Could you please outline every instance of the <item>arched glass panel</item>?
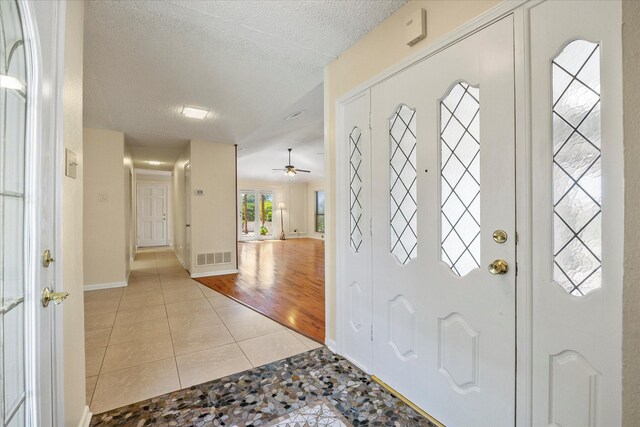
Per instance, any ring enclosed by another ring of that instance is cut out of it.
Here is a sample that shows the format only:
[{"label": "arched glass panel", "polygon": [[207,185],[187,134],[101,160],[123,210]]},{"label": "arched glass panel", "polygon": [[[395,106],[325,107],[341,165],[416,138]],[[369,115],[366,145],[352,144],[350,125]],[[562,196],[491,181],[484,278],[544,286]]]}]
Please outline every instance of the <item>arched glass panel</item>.
[{"label": "arched glass panel", "polygon": [[417,165],[416,142],[416,125],[415,110],[411,109],[405,105],[400,105],[389,119],[390,169],[390,251],[402,265],[417,257]]},{"label": "arched glass panel", "polygon": [[441,260],[450,266],[452,271],[461,277],[480,266],[480,105],[479,88],[460,81],[454,85],[440,103],[441,196]]},{"label": "arched glass panel", "polygon": [[19,8],[15,1],[0,1],[0,188],[0,263],[0,360],[0,425],[25,425],[25,401],[26,397],[25,380],[25,304],[24,244],[25,168],[25,139],[27,99],[25,49]]},{"label": "arched glass panel", "polygon": [[360,144],[361,136],[361,132],[359,128],[355,127],[352,131],[349,137],[350,155],[350,246],[357,254],[362,243],[362,218],[363,210],[361,202],[361,196],[363,188],[362,174],[361,167],[363,158]]},{"label": "arched glass panel", "polygon": [[601,133],[600,110],[600,49],[598,44],[582,40],[577,40],[568,44],[554,60],[552,66],[553,104],[553,176],[554,236],[553,245],[554,267],[553,279],[572,295],[581,296],[601,287]]}]

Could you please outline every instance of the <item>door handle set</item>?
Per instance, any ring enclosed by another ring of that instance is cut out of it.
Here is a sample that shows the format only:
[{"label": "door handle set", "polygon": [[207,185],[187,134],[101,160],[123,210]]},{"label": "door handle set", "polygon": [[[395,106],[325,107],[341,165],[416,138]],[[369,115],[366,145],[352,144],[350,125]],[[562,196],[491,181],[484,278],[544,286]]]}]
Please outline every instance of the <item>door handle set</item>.
[{"label": "door handle set", "polygon": [[41,300],[43,307],[47,307],[50,302],[54,302],[54,304],[58,305],[64,301],[70,294],[67,292],[55,292],[51,291],[47,286],[43,290]]},{"label": "door handle set", "polygon": [[[495,259],[488,267],[489,272],[493,275],[505,275],[509,270],[509,265],[505,260],[501,259]],[[507,241],[508,237],[507,233],[503,229],[495,230],[492,236],[494,241],[499,244],[503,244]]]}]

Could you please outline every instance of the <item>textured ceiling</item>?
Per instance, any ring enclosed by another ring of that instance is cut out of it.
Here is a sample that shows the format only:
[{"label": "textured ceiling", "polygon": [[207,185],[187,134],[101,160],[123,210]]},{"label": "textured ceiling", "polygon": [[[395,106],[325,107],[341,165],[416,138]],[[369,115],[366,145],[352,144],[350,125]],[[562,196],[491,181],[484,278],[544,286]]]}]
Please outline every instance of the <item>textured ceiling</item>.
[{"label": "textured ceiling", "polygon": [[[135,161],[154,160],[167,161],[191,139],[238,144],[247,151],[244,162],[249,166],[251,157],[260,158],[262,166],[279,167],[286,155],[286,146],[294,144],[303,168],[304,144],[317,145],[322,138],[322,127],[321,88],[323,67],[403,4],[406,0],[236,1],[110,1],[94,0],[87,2],[85,13],[84,117],[86,126],[123,131],[130,146]],[[213,111],[213,117],[200,121],[185,118],[178,114],[183,105],[202,107]],[[282,121],[297,104],[308,108],[303,116],[287,122]],[[270,146],[279,151],[267,160],[265,148]],[[308,159],[318,171],[323,166]],[[156,159],[152,158],[156,147],[161,148]],[[309,130],[300,129],[304,123],[310,126]],[[284,157],[278,154],[284,148]],[[308,151],[318,152],[317,147]]]}]

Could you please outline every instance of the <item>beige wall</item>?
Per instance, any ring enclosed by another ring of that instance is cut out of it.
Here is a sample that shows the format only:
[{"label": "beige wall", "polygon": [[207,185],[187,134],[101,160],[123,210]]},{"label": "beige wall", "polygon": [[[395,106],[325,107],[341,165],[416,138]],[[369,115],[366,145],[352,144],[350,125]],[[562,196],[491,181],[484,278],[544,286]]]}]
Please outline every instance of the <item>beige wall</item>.
[{"label": "beige wall", "polygon": [[125,261],[126,236],[125,225],[125,183],[123,171],[124,147],[124,133],[115,131],[86,128],[84,132],[84,277],[84,286],[126,282],[126,266],[129,260]]},{"label": "beige wall", "polygon": [[307,225],[307,184],[305,183],[298,184],[289,182],[287,190],[288,194],[287,217],[288,221],[285,225],[285,232],[288,237],[304,237],[308,230]]},{"label": "beige wall", "polygon": [[62,231],[59,235],[62,240],[62,290],[68,292],[70,296],[63,306],[64,400],[65,426],[78,426],[86,406],[85,397],[85,384],[83,270],[83,189],[83,125],[82,121],[83,107],[83,28],[84,6],[83,2],[68,2],[66,6],[66,15],[63,94],[63,146],[76,153],[79,165],[76,179],[62,177]]},{"label": "beige wall", "polygon": [[637,426],[640,419],[640,266],[640,198],[637,193],[640,182],[640,121],[640,40],[640,1],[624,1],[622,14],[623,20],[622,36],[623,40],[623,84],[625,172],[625,245],[623,302],[623,426]]},{"label": "beige wall", "polygon": [[[214,143],[203,141],[191,141],[191,182],[192,186],[191,199],[191,220],[192,242],[191,258],[192,274],[199,274],[218,271],[225,271],[236,268],[236,192],[235,149],[234,145]],[[230,251],[232,255],[232,263],[213,266],[195,267],[196,254],[200,253],[223,252]],[[195,190],[204,190],[204,195],[195,196]]]},{"label": "beige wall", "polygon": [[[335,259],[335,227],[332,220],[335,216],[335,101],[341,96],[434,41],[486,11],[501,2],[494,0],[427,0],[419,1],[415,0],[407,3],[391,16],[361,39],[326,68],[325,80],[326,136],[326,195],[327,199],[326,214],[327,246],[326,252],[329,260]],[[421,7],[427,11],[427,38],[412,47],[407,46],[404,39],[404,31],[405,23],[409,16]],[[328,307],[327,317],[328,339],[335,339],[335,326],[333,322],[335,315],[335,263],[330,261],[327,264],[326,278]]]},{"label": "beige wall", "polygon": [[171,191],[173,203],[170,205],[174,220],[173,227],[173,248],[176,255],[184,265],[188,267],[187,264],[185,242],[185,226],[186,222],[185,215],[185,206],[186,200],[184,175],[185,165],[191,160],[191,144],[188,144],[184,151],[179,157],[175,163],[172,175]]}]

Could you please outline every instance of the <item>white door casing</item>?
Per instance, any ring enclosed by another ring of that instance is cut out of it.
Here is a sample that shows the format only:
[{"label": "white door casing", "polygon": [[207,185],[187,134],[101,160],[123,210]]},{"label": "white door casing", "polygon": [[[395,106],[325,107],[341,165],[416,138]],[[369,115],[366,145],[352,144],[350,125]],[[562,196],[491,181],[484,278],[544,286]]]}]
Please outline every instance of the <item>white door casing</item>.
[{"label": "white door casing", "polygon": [[341,185],[338,195],[342,200],[339,217],[348,218],[348,228],[344,228],[343,223],[338,222],[340,245],[341,273],[345,286],[341,287],[339,299],[341,317],[340,326],[343,345],[341,349],[343,355],[365,371],[370,372],[372,359],[372,318],[371,245],[371,172],[370,113],[370,91],[366,91],[344,105],[342,121],[343,125],[341,139],[344,143],[341,154],[340,172],[346,179],[338,179]]},{"label": "white door casing", "polygon": [[185,250],[183,263],[187,263],[185,267],[190,273],[192,264],[191,257],[191,199],[192,195],[191,184],[191,166],[189,161],[184,168],[185,202]]},{"label": "white door casing", "polygon": [[621,4],[614,1],[582,1],[578,2],[545,2],[530,9],[530,47],[532,134],[532,208],[533,335],[532,376],[533,380],[532,425],[592,427],[621,425],[621,364],[623,240],[623,170],[621,68]]},{"label": "white door casing", "polygon": [[[373,372],[446,425],[508,425],[513,423],[515,410],[515,216],[513,18],[507,17],[374,87],[372,91],[372,168],[377,171],[372,179],[373,237],[372,253],[374,349]],[[512,266],[505,275],[491,275],[486,267],[496,259],[504,260]],[[416,221],[406,221],[414,212],[411,203],[407,204],[405,188],[417,204]],[[508,241],[498,244],[492,237],[495,230],[506,230]],[[409,154],[412,146],[404,141],[413,130],[416,140],[414,160]],[[392,252],[395,240],[404,241],[404,251]],[[402,151],[400,163],[395,152],[390,162],[390,150],[396,150],[397,141]],[[407,247],[417,242],[416,252],[408,253]],[[404,236],[396,239],[397,229],[403,229]],[[412,163],[413,167],[407,174],[407,165]],[[415,176],[417,187],[410,185]],[[398,211],[404,216],[397,222]],[[479,96],[479,123],[477,113]]]},{"label": "white door casing", "polygon": [[137,247],[162,246],[168,245],[167,231],[168,189],[167,185],[154,184],[138,184],[137,193],[138,239]]}]

